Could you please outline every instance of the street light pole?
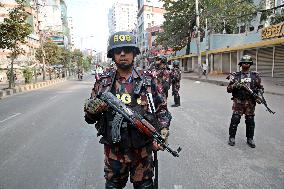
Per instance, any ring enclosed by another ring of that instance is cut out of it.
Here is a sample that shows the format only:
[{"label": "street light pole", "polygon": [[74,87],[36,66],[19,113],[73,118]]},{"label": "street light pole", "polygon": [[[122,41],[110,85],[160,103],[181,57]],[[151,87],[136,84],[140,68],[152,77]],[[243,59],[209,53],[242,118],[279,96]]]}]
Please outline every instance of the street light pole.
[{"label": "street light pole", "polygon": [[197,47],[198,63],[198,72],[200,78],[201,76],[201,55],[200,40],[200,33],[199,26],[200,28],[199,12],[198,4],[199,4],[198,0],[195,0],[196,10],[196,28],[197,36],[196,43]]}]

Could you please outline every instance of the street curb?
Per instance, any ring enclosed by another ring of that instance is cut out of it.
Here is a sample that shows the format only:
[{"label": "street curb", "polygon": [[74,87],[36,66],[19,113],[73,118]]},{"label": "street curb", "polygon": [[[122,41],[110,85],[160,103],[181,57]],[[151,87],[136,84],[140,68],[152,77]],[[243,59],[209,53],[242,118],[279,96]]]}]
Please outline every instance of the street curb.
[{"label": "street curb", "polygon": [[68,79],[66,78],[61,78],[63,79],[48,80],[50,81],[40,82],[31,84],[27,84],[14,87],[16,88],[10,89],[5,89],[0,90],[0,99],[2,99],[12,95],[15,94],[29,91],[34,90],[45,87],[49,86],[66,81]]},{"label": "street curb", "polygon": [[[191,80],[205,82],[221,86],[227,86],[229,82],[227,81],[222,81],[207,79],[207,80],[205,79],[193,77],[187,76],[183,76],[182,78]],[[275,92],[271,91],[265,91],[265,93],[275,95],[284,96],[284,94],[282,93]]]}]

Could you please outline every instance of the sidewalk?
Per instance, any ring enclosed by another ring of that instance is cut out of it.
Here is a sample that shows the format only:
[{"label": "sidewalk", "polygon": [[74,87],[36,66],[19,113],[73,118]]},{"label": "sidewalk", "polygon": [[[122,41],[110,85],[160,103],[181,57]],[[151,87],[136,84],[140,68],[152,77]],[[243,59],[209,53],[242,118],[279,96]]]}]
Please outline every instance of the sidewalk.
[{"label": "sidewalk", "polygon": [[73,77],[75,76],[72,76],[68,77],[58,79],[48,80],[44,81],[40,81],[36,83],[26,84],[22,83],[18,83],[15,87],[11,89],[7,89],[8,86],[7,83],[2,83],[2,85],[0,85],[0,100],[7,97],[17,93],[25,92],[41,88],[48,86],[50,86],[58,83],[63,82],[67,80],[75,78]]},{"label": "sidewalk", "polygon": [[[184,79],[188,79],[198,81],[206,82],[222,86],[227,86],[229,81],[226,79],[227,75],[228,74],[210,74],[209,73],[207,81],[204,76],[203,75],[200,79],[197,74],[198,73],[193,72],[189,73],[182,73],[182,78]],[[266,93],[275,95],[279,95],[284,96],[284,79],[282,80],[273,79],[269,78],[262,77],[262,84],[264,87],[265,94]]]}]

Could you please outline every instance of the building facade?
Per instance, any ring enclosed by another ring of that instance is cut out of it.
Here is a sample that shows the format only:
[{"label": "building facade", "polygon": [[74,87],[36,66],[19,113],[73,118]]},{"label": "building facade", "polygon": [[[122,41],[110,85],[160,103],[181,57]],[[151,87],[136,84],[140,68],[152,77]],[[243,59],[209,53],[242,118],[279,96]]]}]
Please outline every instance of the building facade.
[{"label": "building facade", "polygon": [[[242,55],[247,54],[253,56],[254,64],[251,68],[252,70],[260,72],[263,77],[278,78],[284,78],[284,22],[281,22],[271,25],[270,19],[261,21],[258,14],[251,24],[254,27],[249,27],[243,32],[236,34],[213,34],[205,36],[201,45],[202,62],[207,62],[210,73],[227,73],[241,70],[238,63]],[[180,51],[176,52],[176,56],[172,59],[179,59],[182,63],[183,71],[198,71],[199,67],[198,63],[196,39],[193,39],[190,45],[190,54],[186,55],[185,52],[186,47]],[[275,12],[282,11],[284,15],[283,9],[276,9]],[[273,7],[276,7],[282,4],[274,4]],[[277,3],[284,3],[281,1],[274,1]],[[266,6],[266,8],[271,8],[271,6]],[[266,4],[270,4],[270,2]]]},{"label": "building facade", "polygon": [[[35,55],[36,50],[39,46],[39,38],[38,31],[39,33],[38,22],[38,17],[37,12],[34,5],[35,5],[35,1],[31,0],[27,0],[26,10],[29,15],[27,19],[27,22],[31,25],[32,31],[32,32],[27,38],[27,43],[21,46],[25,50],[25,54],[21,55],[17,58],[17,59],[15,63],[21,64],[20,63],[28,64],[32,64],[36,62]],[[8,17],[9,10],[17,6],[17,3],[13,0],[1,0],[3,7],[0,7],[0,22],[4,22],[4,18]],[[9,55],[9,51],[4,49],[0,49],[0,64],[4,67],[10,63],[10,60],[6,57]]]},{"label": "building facade", "polygon": [[72,52],[75,48],[75,41],[74,28],[73,19],[72,17],[68,17],[68,21],[69,33],[69,47]]},{"label": "building facade", "polygon": [[165,9],[163,7],[163,2],[158,0],[138,0],[138,11],[137,18],[138,22],[136,30],[137,40],[138,45],[142,52],[144,52],[149,49],[152,44],[153,43],[149,44],[149,38],[153,37],[148,34],[147,29],[152,30],[149,28],[152,28],[156,26],[158,27],[162,25],[165,19],[164,18]]},{"label": "building facade", "polygon": [[135,29],[137,21],[137,4],[133,2],[128,2],[116,1],[110,9],[109,8],[108,19],[109,33],[110,35],[118,31],[127,31],[131,32]]}]

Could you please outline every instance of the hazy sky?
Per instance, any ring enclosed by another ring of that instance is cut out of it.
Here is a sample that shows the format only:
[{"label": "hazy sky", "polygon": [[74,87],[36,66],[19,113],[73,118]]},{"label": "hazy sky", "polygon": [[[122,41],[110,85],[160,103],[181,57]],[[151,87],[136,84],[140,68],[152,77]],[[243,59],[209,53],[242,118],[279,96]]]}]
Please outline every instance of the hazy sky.
[{"label": "hazy sky", "polygon": [[69,17],[70,15],[73,19],[75,39],[75,44],[77,48],[81,48],[81,44],[83,48],[91,48],[96,50],[101,51],[106,49],[106,43],[108,36],[108,10],[111,6],[114,0],[66,0],[67,8]]},{"label": "hazy sky", "polygon": [[[97,51],[106,51],[107,45],[107,40],[109,36],[108,31],[108,10],[116,0],[66,0],[68,11],[68,16],[73,17],[75,38],[75,44],[77,48],[81,48],[81,44],[83,48],[91,48]],[[128,1],[132,1],[136,2],[138,0],[120,0],[123,2]],[[82,40],[82,45],[81,43]]]}]

